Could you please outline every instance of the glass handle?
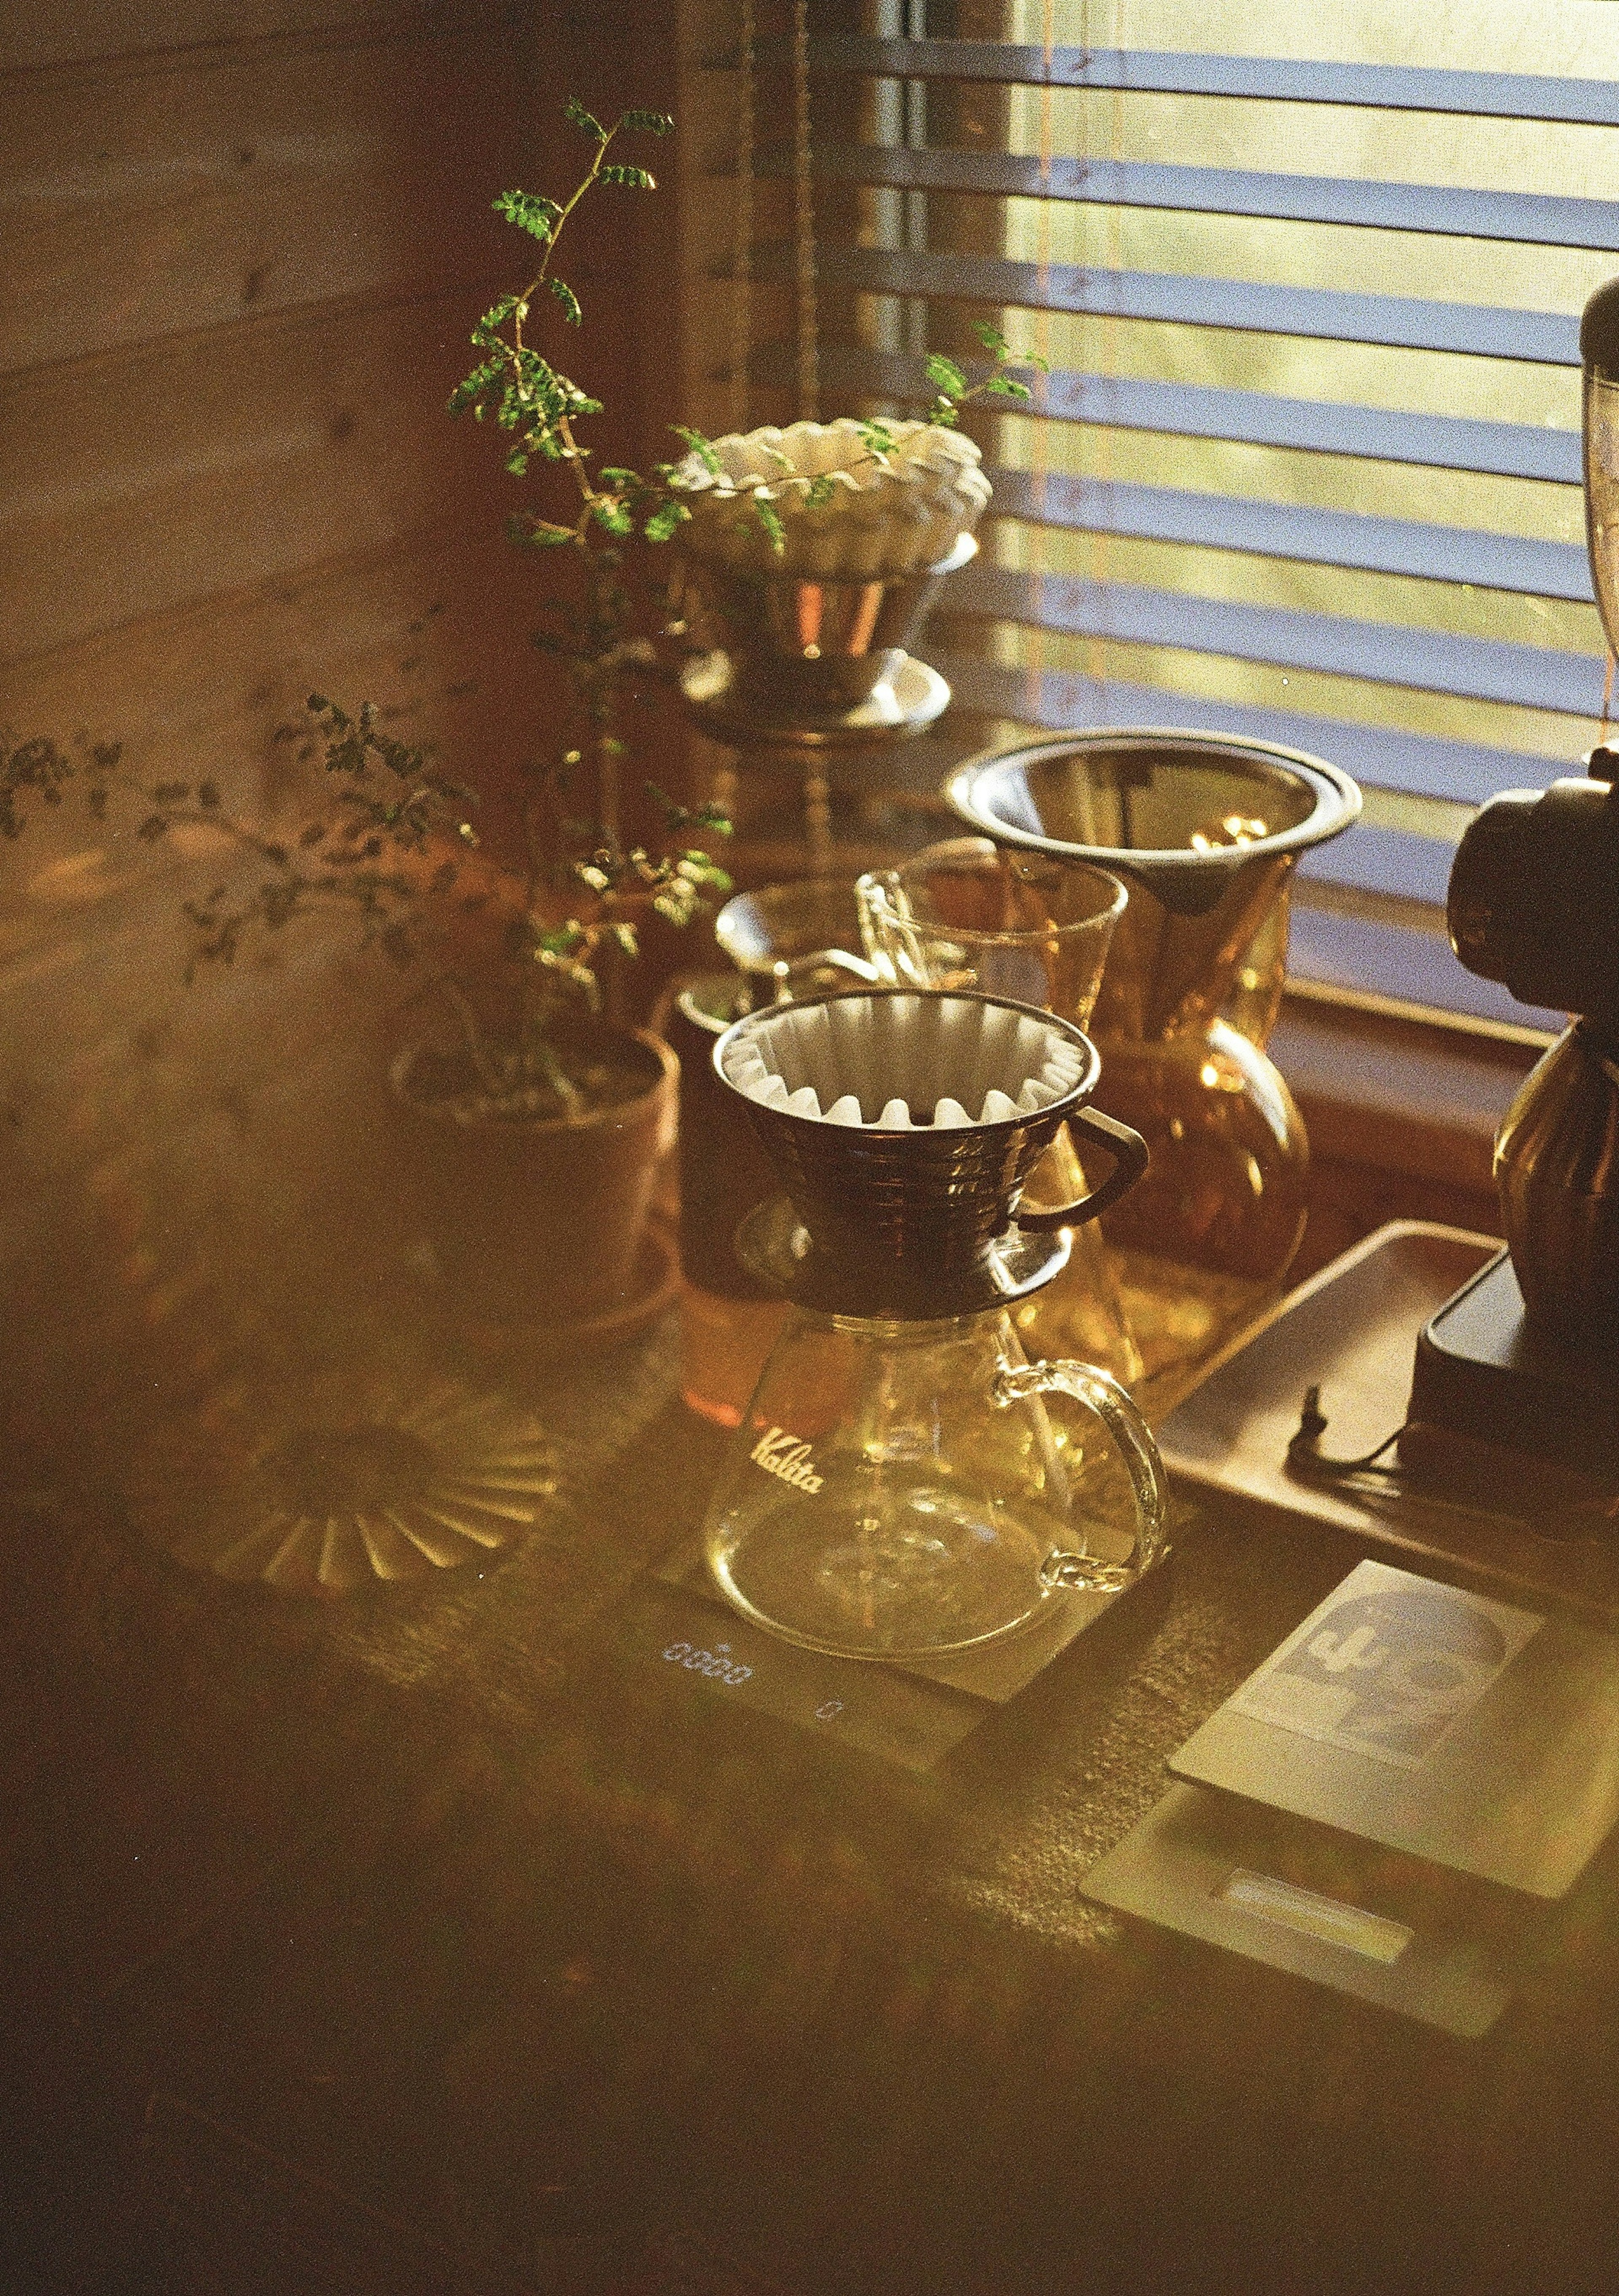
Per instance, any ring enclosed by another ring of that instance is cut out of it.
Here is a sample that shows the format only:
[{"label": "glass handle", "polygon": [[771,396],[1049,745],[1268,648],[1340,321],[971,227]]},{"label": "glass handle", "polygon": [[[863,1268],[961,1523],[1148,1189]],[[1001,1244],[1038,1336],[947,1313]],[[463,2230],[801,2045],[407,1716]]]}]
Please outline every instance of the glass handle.
[{"label": "glass handle", "polygon": [[862,873],[854,887],[863,945],[877,981],[887,986],[930,987],[937,984],[930,981],[915,931],[908,929],[909,914],[898,873],[892,870],[877,870]]},{"label": "glass handle", "polygon": [[1129,1472],[1136,1504],[1137,1525],[1134,1550],[1128,1564],[1114,1564],[1095,1557],[1058,1551],[1048,1556],[1041,1572],[1048,1584],[1074,1591],[1122,1592],[1167,1552],[1164,1532],[1167,1492],[1161,1456],[1150,1429],[1129,1393],[1105,1371],[1076,1361],[1057,1360],[1005,1369],[999,1374],[992,1391],[994,1402],[1003,1406],[1031,1397],[1061,1393],[1087,1406],[1103,1422]]},{"label": "glass handle", "polygon": [[1102,1185],[1083,1197],[1061,1207],[1019,1208],[1015,1217],[1021,1231],[1041,1233],[1083,1225],[1097,1218],[1127,1193],[1146,1171],[1151,1157],[1146,1142],[1133,1128],[1092,1107],[1082,1107],[1066,1118],[1069,1131],[1101,1147],[1114,1160],[1114,1167]]}]

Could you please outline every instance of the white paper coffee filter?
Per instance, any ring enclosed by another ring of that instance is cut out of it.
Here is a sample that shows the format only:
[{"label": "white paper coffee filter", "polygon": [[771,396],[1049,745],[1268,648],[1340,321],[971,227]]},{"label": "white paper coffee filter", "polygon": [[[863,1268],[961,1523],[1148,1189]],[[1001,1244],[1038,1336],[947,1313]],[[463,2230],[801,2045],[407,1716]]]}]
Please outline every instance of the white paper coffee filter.
[{"label": "white paper coffee filter", "polygon": [[727,1080],[752,1099],[802,1117],[882,1129],[994,1122],[1035,1112],[1073,1092],[1089,1067],[1082,1048],[1056,1023],[1007,1005],[965,997],[896,996],[841,997],[818,1005],[787,1006],[755,1017],[720,1054]]}]

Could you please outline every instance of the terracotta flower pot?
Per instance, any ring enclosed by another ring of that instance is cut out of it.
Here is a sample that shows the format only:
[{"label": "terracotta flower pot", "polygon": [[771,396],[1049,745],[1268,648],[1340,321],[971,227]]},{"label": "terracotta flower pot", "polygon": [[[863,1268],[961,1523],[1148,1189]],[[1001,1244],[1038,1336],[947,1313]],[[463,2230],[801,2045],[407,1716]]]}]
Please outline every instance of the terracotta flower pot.
[{"label": "terracotta flower pot", "polygon": [[658,1164],[674,1141],[678,1062],[668,1046],[646,1030],[602,1028],[581,1040],[594,1055],[629,1073],[626,1096],[573,1119],[477,1114],[470,1087],[477,1082],[464,1056],[419,1041],[405,1047],[391,1066],[392,1088],[407,1114],[418,1157],[425,1237],[439,1279],[471,1319],[502,1325],[595,1320],[622,1308],[629,1299]]}]

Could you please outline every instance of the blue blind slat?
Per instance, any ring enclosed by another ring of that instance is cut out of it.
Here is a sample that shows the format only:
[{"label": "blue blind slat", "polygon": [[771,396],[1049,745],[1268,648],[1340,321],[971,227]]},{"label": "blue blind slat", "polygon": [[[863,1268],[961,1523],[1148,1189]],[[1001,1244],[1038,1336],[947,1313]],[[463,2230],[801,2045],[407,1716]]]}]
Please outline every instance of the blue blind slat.
[{"label": "blue blind slat", "polygon": [[1301,873],[1320,882],[1368,890],[1440,907],[1444,906],[1453,846],[1442,840],[1363,823],[1358,825],[1352,839],[1339,840],[1301,857]]},{"label": "blue blind slat", "polygon": [[1592,597],[1588,555],[1583,546],[1355,513],[1064,475],[1048,475],[1038,480],[1023,471],[991,468],[994,497],[990,513],[1122,537],[1225,549],[1276,558],[1589,603]]},{"label": "blue blind slat", "polygon": [[[1126,681],[1096,679],[1076,672],[1047,669],[1036,673],[930,646],[929,657],[949,680],[959,707],[1059,728],[1095,726],[1180,726],[1274,742],[1328,758],[1368,786],[1476,805],[1507,787],[1542,789],[1574,763],[1486,745],[1468,743],[1288,710],[1220,702]],[[1358,829],[1341,847],[1349,853],[1362,832]]]},{"label": "blue blind slat", "polygon": [[1443,934],[1370,923],[1356,916],[1312,906],[1309,881],[1297,881],[1291,919],[1288,967],[1291,976],[1360,993],[1370,992],[1401,1002],[1524,1027],[1537,1027],[1556,1033],[1565,1025],[1565,1016],[1528,1008],[1514,1000],[1504,988],[1467,972],[1457,962]]},{"label": "blue blind slat", "polygon": [[1032,576],[977,565],[957,576],[950,604],[956,611],[1023,623],[1061,634],[1177,649],[1397,685],[1431,693],[1590,718],[1600,713],[1604,666],[1595,657],[1311,611],[1217,600],[1126,584],[1056,576]]},{"label": "blue blind slat", "polygon": [[[1200,385],[1056,371],[1047,376],[1025,375],[1035,390],[1033,411],[1061,420],[1155,432],[1574,485],[1582,481],[1580,433],[1481,419],[1400,412]],[[926,400],[933,395],[921,358],[847,346],[826,346],[822,352],[822,378],[835,388],[899,399]],[[792,347],[768,343],[755,351],[751,372],[762,383],[791,384],[794,372]]]},{"label": "blue blind slat", "polygon": [[1619,82],[1539,75],[1164,52],[1056,48],[1048,75],[1041,47],[1007,43],[832,37],[811,42],[811,61],[818,69],[888,78],[955,78],[996,83],[1274,100],[1603,126],[1619,125]]},{"label": "blue blind slat", "polygon": [[[1045,176],[1035,155],[851,145],[817,146],[813,164],[821,176],[871,185],[1311,222],[1610,251],[1619,250],[1619,203],[1582,198],[1254,172],[1152,162],[1057,158]],[[782,178],[791,174],[794,157],[787,146],[775,146],[759,157],[759,173]]]},{"label": "blue blind slat", "polygon": [[[1573,316],[1229,279],[1051,266],[1043,275],[1040,265],[1005,258],[913,253],[834,245],[823,248],[818,262],[821,277],[863,290],[1272,334],[1442,351],[1579,367],[1578,320]],[[784,242],[770,242],[757,252],[755,275],[777,281],[793,276],[793,250]]]}]

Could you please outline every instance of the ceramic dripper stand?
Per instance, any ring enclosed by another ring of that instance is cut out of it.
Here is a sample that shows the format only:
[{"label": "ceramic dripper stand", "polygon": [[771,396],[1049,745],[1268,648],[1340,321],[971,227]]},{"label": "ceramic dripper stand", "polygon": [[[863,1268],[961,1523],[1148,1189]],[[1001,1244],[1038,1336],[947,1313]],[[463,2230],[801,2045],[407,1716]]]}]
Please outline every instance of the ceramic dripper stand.
[{"label": "ceramic dripper stand", "polygon": [[[1059,863],[1090,862],[1123,879],[1130,890],[1095,1007],[1092,1031],[1105,1061],[1106,1103],[1146,1136],[1153,1156],[1149,1178],[1106,1221],[1105,1233],[1144,1369],[1149,1410],[1167,1409],[1200,1365],[1277,1297],[1303,1232],[1309,1161],[1304,1125],[1284,1079],[1262,1049],[1279,1007],[1286,966],[1288,880],[1300,854],[1347,828],[1360,814],[1360,790],[1340,769],[1298,752],[1233,736],[1147,729],[1070,734],[967,761],[946,780],[945,796],[961,819],[998,842]],[[1046,1332],[1038,1303],[1029,1317],[1032,1349],[1061,1348],[1063,1326]]]},{"label": "ceramic dripper stand", "polygon": [[[929,1660],[978,1648],[1028,1624],[1070,1593],[1117,1592],[1154,1562],[1162,1546],[1164,1490],[1155,1446],[1136,1406],[1108,1376],[1078,1362],[1027,1364],[1007,1312],[1066,1264],[1070,1232],[1124,1193],[1145,1167],[1140,1138],[1088,1106],[1100,1062],[1080,1029],[1036,1008],[978,996],[878,992],[774,1007],[736,1022],[715,1047],[716,1070],[742,1103],[787,1193],[750,1215],[738,1244],[744,1258],[792,1301],[794,1312],[767,1364],[709,1509],[703,1544],[715,1582],[746,1619],[813,1650],[853,1659]],[[1084,1201],[1019,1214],[1023,1183],[1064,1121],[1115,1160],[1106,1182]],[[1065,1398],[1054,1427],[1047,1397]]]}]

